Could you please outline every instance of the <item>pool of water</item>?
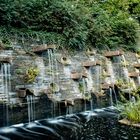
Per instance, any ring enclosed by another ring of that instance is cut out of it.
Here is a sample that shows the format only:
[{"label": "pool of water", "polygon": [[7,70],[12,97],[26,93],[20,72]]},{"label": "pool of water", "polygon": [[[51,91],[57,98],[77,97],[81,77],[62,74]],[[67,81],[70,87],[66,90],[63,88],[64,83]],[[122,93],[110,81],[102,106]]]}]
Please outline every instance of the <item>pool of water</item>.
[{"label": "pool of water", "polygon": [[26,139],[29,140],[127,140],[139,140],[140,138],[140,129],[139,129],[132,127],[123,125],[118,123],[118,114],[114,108],[103,108],[101,109],[96,109],[92,111],[87,111],[76,114],[72,114],[61,116],[51,119],[47,119],[37,120],[33,122],[27,123],[22,123],[15,125],[13,125],[8,127],[4,127],[0,129],[0,139],[5,140],[17,140],[22,139],[22,140]]}]

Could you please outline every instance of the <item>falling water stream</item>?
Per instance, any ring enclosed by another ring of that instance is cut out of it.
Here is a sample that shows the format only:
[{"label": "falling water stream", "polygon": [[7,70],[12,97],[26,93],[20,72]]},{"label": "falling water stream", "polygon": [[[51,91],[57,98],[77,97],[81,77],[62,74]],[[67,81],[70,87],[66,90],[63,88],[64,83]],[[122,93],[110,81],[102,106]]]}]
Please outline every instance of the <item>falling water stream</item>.
[{"label": "falling water stream", "polygon": [[110,79],[111,77],[110,82],[111,83],[115,83],[115,77],[113,69],[113,66],[111,61],[108,61],[107,64],[107,70],[110,75]]},{"label": "falling water stream", "polygon": [[28,111],[28,121],[29,123],[34,120],[35,120],[35,111],[34,113],[35,110],[34,99],[32,95],[27,95],[27,99]]},{"label": "falling water stream", "polygon": [[[82,79],[83,81],[82,80],[83,84],[83,94],[84,98],[85,98],[87,90],[86,85],[85,78]],[[86,112],[87,109],[86,104],[86,100],[84,100],[85,110]]]},{"label": "falling water stream", "polygon": [[93,86],[93,82],[91,70],[90,68],[89,70],[87,70],[88,77],[85,79],[87,84],[87,90],[90,92],[92,90]]},{"label": "falling water stream", "polygon": [[10,100],[9,93],[11,90],[11,76],[10,69],[11,67],[9,63],[1,63],[1,67],[0,72],[2,82],[1,83],[1,93],[5,95],[6,99],[6,125],[8,125],[9,119],[9,106]]},{"label": "falling water stream", "polygon": [[[60,82],[59,78],[58,63],[56,57],[55,51],[51,49],[49,49],[47,50],[48,54],[49,64],[50,77],[49,81],[50,79],[49,83],[57,83],[59,87],[59,80]],[[53,101],[52,108],[53,108],[52,113],[52,114],[53,119],[56,115],[56,108],[57,102],[55,101]],[[59,93],[54,93],[56,99],[57,98],[59,101],[61,94]]]},{"label": "falling water stream", "polygon": [[112,88],[109,88],[109,92],[110,100],[110,106],[113,106],[113,93],[112,95],[113,91],[112,93]]},{"label": "falling water stream", "polygon": [[116,105],[118,105],[118,101],[116,92],[113,86],[112,90],[114,94],[115,100]]},{"label": "falling water stream", "polygon": [[71,70],[69,65],[65,66],[64,67],[64,73],[67,78],[70,78]]},{"label": "falling water stream", "polygon": [[95,88],[97,92],[100,90],[100,82],[101,70],[101,66],[97,65],[96,68],[96,88]]}]

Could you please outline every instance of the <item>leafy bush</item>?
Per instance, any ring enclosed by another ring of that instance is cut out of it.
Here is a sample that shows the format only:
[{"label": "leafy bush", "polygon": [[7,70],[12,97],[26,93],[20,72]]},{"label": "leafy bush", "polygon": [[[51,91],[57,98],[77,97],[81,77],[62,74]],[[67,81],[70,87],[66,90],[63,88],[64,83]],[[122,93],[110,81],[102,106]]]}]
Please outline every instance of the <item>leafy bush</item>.
[{"label": "leafy bush", "polygon": [[123,1],[117,0],[111,1],[113,0],[104,1],[92,0],[88,1],[84,0],[77,1],[71,0],[29,0],[1,0],[0,7],[0,24],[2,29],[7,29],[3,32],[2,30],[0,31],[1,37],[5,37],[9,39],[18,38],[18,40],[23,40],[21,39],[24,35],[24,38],[30,40],[32,37],[35,42],[39,36],[40,42],[44,42],[49,44],[54,43],[59,45],[68,49],[83,49],[89,46],[100,48],[104,48],[109,47],[110,49],[118,47],[122,47],[126,49],[130,49],[135,50],[137,39],[137,31],[139,28],[138,22],[140,7],[138,0],[132,0],[128,1],[124,0]]}]

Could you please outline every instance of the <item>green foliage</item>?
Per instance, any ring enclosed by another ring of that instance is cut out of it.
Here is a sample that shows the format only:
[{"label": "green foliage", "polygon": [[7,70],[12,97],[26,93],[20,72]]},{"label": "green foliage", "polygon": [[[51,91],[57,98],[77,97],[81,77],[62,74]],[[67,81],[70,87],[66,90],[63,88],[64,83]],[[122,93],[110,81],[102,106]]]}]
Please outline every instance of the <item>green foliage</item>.
[{"label": "green foliage", "polygon": [[131,102],[130,101],[125,104],[120,105],[119,108],[118,108],[122,117],[127,119],[131,121],[131,122],[138,123],[140,122],[140,101],[139,96],[137,100],[135,103]]},{"label": "green foliage", "polygon": [[140,85],[138,88],[132,91],[132,95],[135,96],[140,95]]},{"label": "green foliage", "polygon": [[25,82],[27,83],[31,83],[34,82],[36,77],[39,73],[39,72],[38,68],[34,68],[32,67],[28,69],[24,78],[25,78]]},{"label": "green foliage", "polygon": [[[104,48],[109,47],[110,49],[118,47],[122,47],[126,49],[130,49],[135,50],[135,46],[137,41],[137,31],[139,28],[139,20],[140,10],[140,5],[139,0],[110,0],[106,1],[92,0],[89,1],[85,0],[76,0],[78,1],[70,0],[22,0],[1,0],[0,7],[0,24],[2,29],[6,29],[4,31],[0,30],[1,38],[8,38],[12,43],[15,38],[19,41],[23,38],[31,44],[31,41],[34,42],[44,43],[53,44],[51,43],[57,44],[68,49],[83,49],[88,46],[92,46],[98,48]],[[29,46],[28,44],[24,46]]]},{"label": "green foliage", "polygon": [[122,89],[128,89],[129,88],[134,89],[135,86],[133,82],[127,82],[122,79],[117,79],[116,83],[115,83],[117,87],[121,88]]},{"label": "green foliage", "polygon": [[[129,17],[131,16],[126,12],[121,11],[123,10],[117,10],[117,12],[112,11],[112,12],[101,8],[104,7],[99,5],[98,7],[93,7],[93,23],[91,26],[91,28],[89,34],[89,40],[90,40],[92,44],[98,48],[102,48],[106,49],[107,47],[111,48],[122,47],[126,49],[129,47],[128,50],[130,47],[128,46],[134,45],[137,41],[137,30],[139,27],[138,23],[133,19]],[[134,50],[133,47],[132,49]]]},{"label": "green foliage", "polygon": [[59,92],[60,88],[59,90],[59,85],[58,85],[55,83],[50,83],[50,87],[49,85],[50,91],[52,93]]},{"label": "green foliage", "polygon": [[79,82],[79,89],[80,93],[83,93],[84,92],[84,88],[83,83]]}]

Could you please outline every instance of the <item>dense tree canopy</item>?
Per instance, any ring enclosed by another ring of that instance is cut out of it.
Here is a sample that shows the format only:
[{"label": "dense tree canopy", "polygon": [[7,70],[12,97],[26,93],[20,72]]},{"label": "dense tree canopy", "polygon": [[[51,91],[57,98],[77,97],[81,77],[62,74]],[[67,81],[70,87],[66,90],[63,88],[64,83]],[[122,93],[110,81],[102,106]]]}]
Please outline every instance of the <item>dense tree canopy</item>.
[{"label": "dense tree canopy", "polygon": [[1,0],[0,5],[0,25],[1,27],[0,32],[1,36],[1,40],[5,43],[7,39],[11,40],[15,37],[21,38],[23,35],[26,40],[29,36],[36,40],[38,39],[47,43],[55,43],[67,48],[78,49],[83,49],[88,47],[105,48],[113,48],[120,47],[127,48],[135,50],[135,46],[137,42],[137,37],[139,28],[140,18],[140,4],[139,0],[77,0],[18,0]]}]

